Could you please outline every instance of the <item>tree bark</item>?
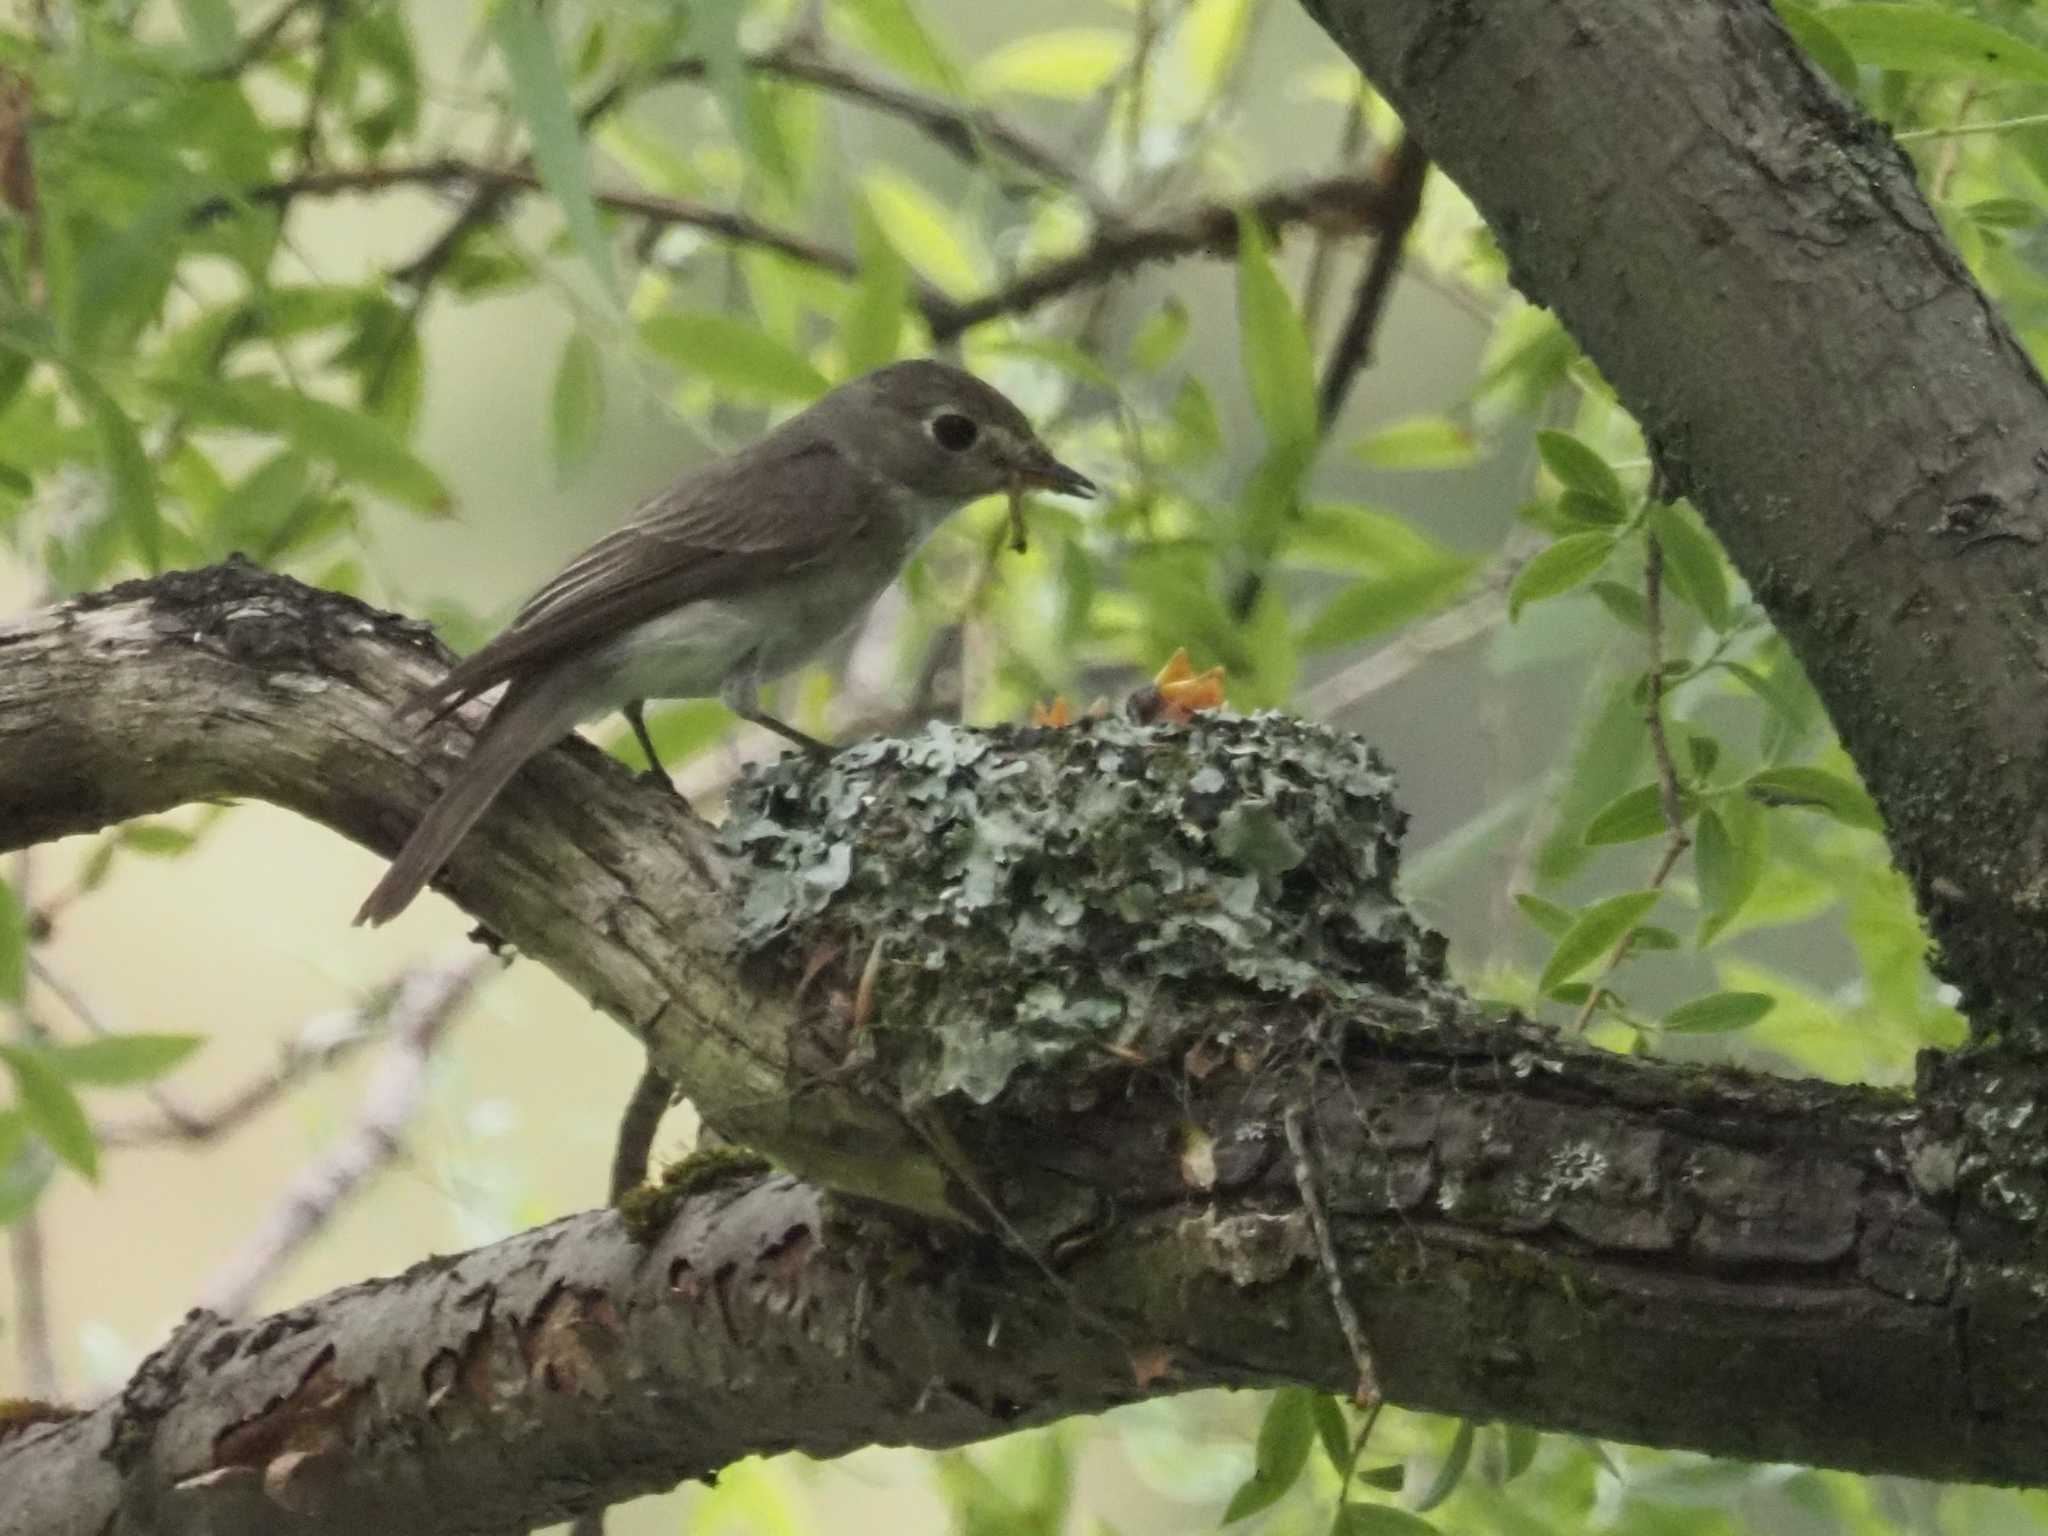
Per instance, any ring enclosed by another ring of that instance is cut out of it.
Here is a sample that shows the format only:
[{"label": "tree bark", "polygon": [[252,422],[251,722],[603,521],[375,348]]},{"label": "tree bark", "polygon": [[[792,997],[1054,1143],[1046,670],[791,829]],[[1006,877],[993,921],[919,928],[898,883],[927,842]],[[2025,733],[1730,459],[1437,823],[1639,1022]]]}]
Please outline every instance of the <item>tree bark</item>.
[{"label": "tree bark", "polygon": [[[1619,1058],[1568,1045],[1435,989],[1362,1008],[1336,1028],[1304,1013],[1325,1047],[1284,1073],[1146,1071],[1076,1114],[957,1116],[959,1150],[1031,1229],[1025,1250],[949,1223],[822,1221],[813,1196],[771,1179],[690,1204],[642,1258],[611,1215],[596,1214],[312,1303],[244,1331],[200,1318],[97,1411],[0,1440],[1,1531],[361,1528],[366,1520],[438,1531],[545,1518],[703,1473],[747,1449],[839,1450],[874,1439],[946,1444],[1159,1391],[1292,1380],[1344,1390],[1356,1380],[1280,1123],[1292,1106],[1307,1119],[1338,1273],[1362,1317],[1378,1380],[1402,1404],[1718,1452],[1941,1477],[2048,1483],[2043,1155],[2024,1134],[2044,1084],[2015,1065],[1988,1079],[1932,1060],[1919,1098]],[[388,847],[431,787],[439,743],[413,764],[385,706],[425,659],[413,627],[244,565],[138,582],[0,630],[0,842],[50,837],[199,796],[262,794]],[[687,1070],[738,1038],[756,1055],[783,1047],[741,1031],[779,1007],[735,976],[712,896],[719,881],[686,814],[580,743],[548,752],[466,844],[450,883],[485,920],[629,1020],[686,1011],[712,1042],[669,1054]],[[1186,1156],[1192,1126],[1211,1155]]]},{"label": "tree bark", "polygon": [[1555,310],[1643,426],[1659,464],[1702,513],[1803,663],[1886,818],[1892,841],[1980,1038],[2001,1032],[2038,1047],[2048,1002],[2048,775],[2048,615],[2042,587],[2048,394],[2034,365],[1943,237],[1902,151],[1812,67],[1761,0],[1303,0],[1492,225],[1522,292]]}]

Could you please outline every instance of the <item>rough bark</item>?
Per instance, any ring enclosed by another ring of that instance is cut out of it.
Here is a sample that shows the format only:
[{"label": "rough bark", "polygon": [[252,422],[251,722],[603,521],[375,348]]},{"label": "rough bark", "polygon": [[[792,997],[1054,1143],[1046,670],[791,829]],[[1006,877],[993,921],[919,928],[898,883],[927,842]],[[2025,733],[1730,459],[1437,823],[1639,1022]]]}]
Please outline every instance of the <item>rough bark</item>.
[{"label": "rough bark", "polygon": [[[84,1416],[0,1438],[0,1534],[406,1530],[426,1535],[532,1524],[707,1473],[749,1451],[837,1452],[877,1441],[944,1446],[1153,1393],[1292,1380],[1344,1391],[1354,1383],[1277,1120],[1284,1102],[1304,1102],[1345,1285],[1363,1317],[1380,1383],[1401,1404],[1731,1454],[1950,1478],[2048,1482],[2044,1248],[2012,1204],[2039,1175],[2000,1149],[2040,1087],[2013,1081],[1961,1120],[1936,1083],[1919,1109],[1898,1095],[1614,1058],[1514,1025],[1423,1017],[1391,1001],[1345,1029],[1319,1067],[1295,1079],[1223,1074],[1202,1084],[1138,1077],[1123,1102],[1072,1120],[983,1125],[968,1151],[1067,1182],[1074,1204],[1055,1279],[1037,1260],[958,1230],[836,1208],[781,1175],[737,1174],[683,1199],[643,1249],[614,1213],[591,1213],[242,1326],[196,1313],[118,1396]],[[1214,1185],[1192,1188],[1181,1152],[1190,1116],[1215,1139]]]},{"label": "rough bark", "polygon": [[1555,310],[1643,425],[1659,462],[1699,508],[1807,669],[1887,819],[1893,843],[1978,1030],[2037,1038],[2048,997],[2048,773],[2048,617],[2042,587],[2048,394],[2035,367],[1941,234],[1903,153],[1808,63],[1762,0],[1303,0],[1491,223],[1523,292]]},{"label": "rough bark", "polygon": [[[449,661],[423,626],[237,563],[114,588],[0,625],[0,847],[13,848],[198,801],[245,796],[287,807],[386,854],[395,850],[461,754],[481,709],[422,735],[393,711]],[[720,1129],[840,1188],[869,1188],[901,1204],[937,1206],[920,1152],[904,1145],[900,1129],[843,1097],[792,1095],[786,1005],[745,986],[733,971],[723,865],[704,828],[674,797],[637,782],[585,742],[573,741],[523,770],[435,882],[495,935],[554,970],[588,1000],[645,1041],[654,1060]]]}]

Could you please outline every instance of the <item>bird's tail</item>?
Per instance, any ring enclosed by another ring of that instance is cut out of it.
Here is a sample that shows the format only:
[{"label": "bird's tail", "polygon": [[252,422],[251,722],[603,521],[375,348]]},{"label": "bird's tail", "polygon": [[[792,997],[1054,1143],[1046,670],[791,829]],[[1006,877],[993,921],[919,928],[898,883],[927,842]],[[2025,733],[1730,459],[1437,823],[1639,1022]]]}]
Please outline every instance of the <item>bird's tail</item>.
[{"label": "bird's tail", "polygon": [[527,687],[516,684],[495,709],[473,747],[355,915],[354,924],[378,926],[402,912],[445,863],[447,858],[525,761],[572,730],[581,715],[568,677],[546,677]]}]

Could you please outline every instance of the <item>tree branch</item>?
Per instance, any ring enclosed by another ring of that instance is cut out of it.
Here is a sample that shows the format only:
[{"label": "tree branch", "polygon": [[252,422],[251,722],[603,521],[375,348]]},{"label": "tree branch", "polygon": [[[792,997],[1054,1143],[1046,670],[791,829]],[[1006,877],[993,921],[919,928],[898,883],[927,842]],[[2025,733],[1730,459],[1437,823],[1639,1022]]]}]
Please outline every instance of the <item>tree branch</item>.
[{"label": "tree branch", "polygon": [[402,978],[389,1010],[391,1036],[370,1080],[355,1124],[316,1160],[293,1179],[288,1190],[247,1241],[208,1281],[202,1292],[201,1307],[230,1319],[246,1311],[266,1284],[279,1273],[370,1175],[398,1154],[404,1134],[420,1103],[431,1058],[445,1029],[461,1011],[484,974],[498,962],[488,954],[456,957],[439,966],[412,971]]},{"label": "tree branch", "polygon": [[[1498,233],[1521,289],[1557,312],[1636,417],[1675,489],[1692,497],[1802,661],[1887,819],[1893,843],[1979,1034],[2038,1042],[2048,1010],[2048,805],[2038,766],[2048,759],[2048,628],[2039,601],[2040,546],[2048,539],[2048,483],[2038,445],[2048,441],[2048,388],[1940,231],[1904,155],[1810,66],[1766,4],[1515,0],[1477,10],[1418,0],[1305,0]],[[1501,132],[1502,103],[1513,102],[1514,133]]]},{"label": "tree branch", "polygon": [[[1319,1054],[1281,1073],[1145,1068],[1073,1112],[955,1116],[951,1167],[1002,1168],[1006,1220],[1034,1252],[942,1224],[839,1237],[785,1202],[811,1200],[783,1183],[707,1200],[644,1261],[606,1216],[587,1217],[321,1302],[244,1333],[203,1317],[93,1416],[0,1441],[0,1483],[49,1513],[24,1531],[256,1529],[284,1502],[323,1529],[514,1522],[659,1487],[769,1445],[829,1453],[872,1438],[945,1444],[1159,1390],[1292,1379],[1346,1391],[1355,1384],[1281,1132],[1297,1105],[1319,1156],[1331,1242],[1389,1401],[1733,1454],[1926,1475],[2048,1483],[2048,1340],[2037,1296],[2048,1293],[2048,1155],[2008,1130],[2045,1088],[2011,1063],[1977,1081],[1965,1064],[1930,1064],[1920,1098],[1613,1057],[1485,1017],[1435,986],[1298,1025]],[[409,741],[388,712],[437,660],[416,627],[240,564],[127,585],[0,627],[0,833],[13,845],[204,797],[258,794],[388,848],[431,794],[463,734],[459,723]],[[842,1185],[883,1187],[875,1163],[915,1157],[893,1119],[849,1131],[840,1106],[788,1058],[792,1001],[735,975],[720,867],[672,799],[579,742],[537,758],[461,848],[447,887],[490,926],[647,1036],[656,1064],[727,1126],[804,1155]],[[1216,1148],[1214,1181],[1195,1183],[1175,1150],[1194,1123]],[[1165,1350],[1174,1374],[1141,1390],[1129,1362]],[[1037,1187],[1063,1191],[1056,1209],[1009,1204]],[[1106,1317],[1115,1339],[1075,1327],[1074,1316]]]}]

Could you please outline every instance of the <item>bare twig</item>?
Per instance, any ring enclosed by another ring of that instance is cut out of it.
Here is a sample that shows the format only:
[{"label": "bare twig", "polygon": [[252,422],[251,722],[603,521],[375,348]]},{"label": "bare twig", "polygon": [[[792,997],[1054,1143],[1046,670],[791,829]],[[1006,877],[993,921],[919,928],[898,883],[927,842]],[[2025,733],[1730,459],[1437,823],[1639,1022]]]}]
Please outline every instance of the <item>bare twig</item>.
[{"label": "bare twig", "polygon": [[[121,1033],[106,1022],[78,989],[31,947],[27,959],[27,967],[31,976],[54,995],[88,1032],[100,1038],[111,1038]],[[152,1082],[145,1085],[144,1092],[161,1114],[167,1126],[175,1127],[178,1135],[194,1135],[198,1123],[196,1117],[160,1084]]]},{"label": "bare twig", "polygon": [[1319,422],[1327,432],[1340,411],[1356,374],[1370,359],[1374,338],[1402,260],[1404,244],[1420,209],[1429,161],[1412,134],[1406,133],[1388,160],[1380,179],[1383,193],[1377,241],[1364,273],[1351,310],[1328,359],[1319,391]]},{"label": "bare twig", "polygon": [[[1302,314],[1304,329],[1312,342],[1319,332],[1322,307],[1326,296],[1329,274],[1337,244],[1336,238],[1327,231],[1319,231],[1315,238],[1303,287]],[[1348,107],[1339,135],[1336,163],[1340,171],[1351,167],[1357,159],[1364,141],[1364,101],[1362,93],[1355,92]]]},{"label": "bare twig", "polygon": [[300,1173],[251,1238],[204,1286],[199,1305],[224,1316],[238,1316],[249,1308],[262,1288],[285,1266],[369,1175],[394,1157],[422,1096],[430,1058],[443,1032],[487,970],[503,961],[466,951],[439,966],[408,973],[391,1008],[392,1036],[367,1088],[357,1122],[321,1158]]},{"label": "bare twig", "polygon": [[[1658,777],[1660,809],[1667,828],[1666,842],[1646,888],[1660,890],[1693,840],[1685,827],[1682,789],[1669,747],[1663,712],[1664,693],[1661,614],[1662,548],[1654,534],[1647,534],[1644,579],[1649,671],[1645,715]],[[1632,927],[1619,939],[1593,983],[1572,1028],[1582,1032],[1589,1022],[1603,993],[1605,979],[1625,961],[1635,942],[1640,927]],[[1652,497],[1661,496],[1661,488],[1653,485]]]},{"label": "bare twig", "polygon": [[1283,1128],[1293,1159],[1293,1176],[1317,1249],[1317,1262],[1324,1275],[1336,1319],[1357,1373],[1353,1399],[1362,1409],[1375,1410],[1383,1399],[1362,1324],[1343,1282],[1343,1270],[1336,1253],[1322,1197],[1322,1181],[1308,1144],[1303,1125],[1303,1110],[1299,1104],[1289,1104],[1283,1115]]},{"label": "bare twig", "polygon": [[[970,162],[981,162],[991,149],[1018,167],[1071,192],[1099,218],[1114,218],[1114,208],[1084,173],[1018,127],[985,108],[966,109],[825,58],[800,39],[746,58],[745,65],[763,73],[808,85],[907,121],[955,156]],[[704,59],[691,57],[672,60],[648,76],[616,82],[584,106],[580,114],[584,127],[592,126],[646,85],[701,78],[707,70]]]},{"label": "bare twig", "polygon": [[[21,1372],[30,1395],[47,1400],[56,1398],[59,1387],[48,1304],[47,1258],[39,1210],[33,1205],[19,1214],[9,1228],[9,1255],[12,1277],[14,1322]],[[23,912],[31,911],[35,858],[33,849],[24,849],[16,856],[15,898]],[[16,1036],[26,1043],[34,1043],[40,1032],[27,1010],[18,1010],[14,1020]]]},{"label": "bare twig", "polygon": [[609,1199],[614,1203],[646,1181],[654,1136],[674,1096],[673,1083],[649,1062],[637,1081],[622,1113],[609,1179]]},{"label": "bare twig", "polygon": [[1506,619],[1505,593],[1529,553],[1519,542],[1509,547],[1480,577],[1472,593],[1455,606],[1403,631],[1397,638],[1311,687],[1302,697],[1302,713],[1317,720],[1337,717],[1372,695],[1404,679],[1424,663],[1495,628]]},{"label": "bare twig", "polygon": [[1043,264],[985,295],[952,305],[950,314],[926,314],[936,341],[944,342],[996,316],[1025,313],[1075,289],[1140,266],[1170,261],[1199,252],[1228,256],[1237,250],[1239,208],[1247,210],[1275,234],[1297,225],[1353,231],[1383,228],[1386,210],[1384,189],[1375,177],[1337,176],[1269,188],[1241,201],[1203,203],[1145,223],[1103,230],[1078,253]]},{"label": "bare twig", "polygon": [[398,1005],[410,996],[408,982],[425,971],[400,975],[361,1006],[328,1011],[308,1019],[280,1047],[276,1060],[208,1109],[182,1107],[178,1117],[117,1122],[97,1126],[94,1133],[103,1144],[111,1146],[182,1142],[195,1146],[216,1141],[282,1098],[291,1088],[317,1070],[332,1069],[390,1024]]}]

